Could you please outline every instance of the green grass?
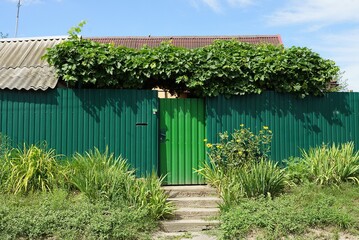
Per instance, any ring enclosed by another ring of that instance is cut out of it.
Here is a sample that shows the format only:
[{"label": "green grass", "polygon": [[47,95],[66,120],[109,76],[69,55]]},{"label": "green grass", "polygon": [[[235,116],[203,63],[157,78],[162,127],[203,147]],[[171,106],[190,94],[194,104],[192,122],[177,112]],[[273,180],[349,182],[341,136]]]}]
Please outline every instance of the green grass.
[{"label": "green grass", "polygon": [[151,230],[156,228],[156,221],[148,215],[147,209],[139,209],[109,205],[102,201],[94,202],[89,200],[85,195],[81,194],[69,195],[65,190],[55,190],[51,193],[47,192],[39,193],[31,193],[26,196],[16,195],[0,195],[0,239],[70,239],[149,239]]},{"label": "green grass", "polygon": [[265,239],[276,239],[284,237],[294,237],[299,238],[304,237],[309,229],[318,228],[331,228],[338,232],[343,231],[347,231],[354,236],[359,236],[359,185],[345,184],[338,186],[326,186],[308,185],[296,187],[289,192],[279,197],[273,199],[269,198],[263,198],[255,199],[243,198],[236,207],[232,208],[225,212],[222,212],[222,223],[221,228],[223,239],[235,239],[244,238],[256,232]]}]

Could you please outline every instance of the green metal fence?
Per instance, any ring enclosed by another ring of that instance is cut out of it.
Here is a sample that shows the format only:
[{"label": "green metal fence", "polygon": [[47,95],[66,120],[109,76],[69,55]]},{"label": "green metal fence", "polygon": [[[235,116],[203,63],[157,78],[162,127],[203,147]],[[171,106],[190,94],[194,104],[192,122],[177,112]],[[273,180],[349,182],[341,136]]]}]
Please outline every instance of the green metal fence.
[{"label": "green metal fence", "polygon": [[34,143],[38,144],[46,141],[49,147],[54,148],[60,154],[70,155],[77,151],[81,153],[95,147],[103,151],[107,148],[117,156],[121,155],[126,158],[132,166],[138,170],[138,175],[158,169],[158,121],[157,116],[158,100],[156,91],[93,89],[81,89],[77,90],[67,89],[57,89],[43,92],[39,91],[26,91],[0,90],[0,132],[7,135],[12,141],[15,146],[25,143]]},{"label": "green metal fence", "polygon": [[105,151],[106,145],[116,156],[123,155],[134,168],[138,169],[138,175],[157,170],[162,174],[167,174],[166,184],[203,184],[203,179],[193,172],[205,158],[205,151],[203,139],[207,136],[208,142],[218,142],[218,132],[229,131],[240,128],[242,123],[256,133],[265,125],[273,131],[272,149],[271,156],[273,160],[280,161],[290,156],[299,156],[301,148],[305,149],[325,143],[353,141],[359,144],[359,93],[331,93],[321,97],[308,97],[300,99],[292,95],[267,92],[259,95],[207,98],[205,104],[203,99],[162,99],[158,100],[156,91],[94,89],[58,89],[42,92],[4,90],[0,91],[0,132],[9,136],[15,146],[46,141],[49,147],[56,149],[59,154],[70,155],[77,151],[81,153],[95,147]]},{"label": "green metal fence", "polygon": [[282,94],[271,92],[266,92],[260,95],[237,96],[228,98],[224,97],[210,98],[206,99],[206,128],[208,141],[214,142],[218,141],[218,132],[228,131],[231,132],[235,129],[239,129],[242,123],[253,131],[258,132],[264,125],[269,127],[273,131],[272,148],[271,156],[273,160],[280,161],[291,156],[300,156],[300,149],[305,149],[326,143],[340,143],[348,141],[354,141],[358,148],[359,140],[359,93],[331,93],[327,94],[323,97],[308,97],[301,99],[289,94]]},{"label": "green metal fence", "polygon": [[205,134],[205,116],[204,99],[160,99],[160,172],[162,175],[166,175],[165,184],[177,185],[178,184],[200,184],[204,183],[204,179],[195,172],[195,169],[199,169],[200,165],[205,159],[205,146],[204,142]]}]

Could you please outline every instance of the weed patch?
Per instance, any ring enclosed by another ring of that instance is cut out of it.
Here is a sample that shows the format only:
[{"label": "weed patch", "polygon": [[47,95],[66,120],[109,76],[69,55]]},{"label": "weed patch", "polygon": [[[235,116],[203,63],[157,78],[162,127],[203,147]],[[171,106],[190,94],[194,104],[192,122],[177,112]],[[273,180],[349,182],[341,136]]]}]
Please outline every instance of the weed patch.
[{"label": "weed patch", "polygon": [[153,218],[149,217],[148,212],[144,209],[137,209],[120,206],[112,206],[101,201],[97,202],[92,202],[84,195],[69,195],[65,190],[57,190],[52,193],[40,193],[30,194],[26,197],[22,196],[4,195],[0,195],[0,239],[44,239],[48,238],[59,239],[145,239],[149,237],[150,231],[156,227],[156,223]]},{"label": "weed patch", "polygon": [[346,230],[359,235],[359,191],[355,185],[348,184],[337,187],[322,187],[314,185],[307,185],[294,188],[291,192],[276,198],[265,198],[253,199],[243,198],[236,207],[227,212],[223,212],[221,227],[224,239],[237,239],[251,234],[255,228],[271,239],[277,239],[283,237],[287,237],[291,235],[298,236],[305,233],[308,229],[316,227],[334,227],[342,230]]}]

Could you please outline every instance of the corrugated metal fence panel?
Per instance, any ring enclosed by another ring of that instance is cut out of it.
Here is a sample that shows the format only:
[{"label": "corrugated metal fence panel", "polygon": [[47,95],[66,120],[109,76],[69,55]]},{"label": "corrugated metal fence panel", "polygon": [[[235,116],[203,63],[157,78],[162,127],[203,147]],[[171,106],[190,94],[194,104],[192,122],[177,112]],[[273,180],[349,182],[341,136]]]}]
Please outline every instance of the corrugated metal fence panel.
[{"label": "corrugated metal fence panel", "polygon": [[218,132],[228,131],[231,132],[235,129],[239,129],[242,123],[256,133],[264,126],[268,126],[273,131],[272,150],[271,156],[273,160],[280,161],[291,156],[300,156],[300,149],[306,149],[326,143],[342,143],[348,141],[353,141],[358,144],[359,142],[359,93],[331,93],[327,94],[323,97],[308,97],[301,99],[289,94],[282,94],[271,92],[266,92],[260,95],[239,96],[228,98],[223,97],[209,98],[206,101],[206,128],[208,141],[213,142],[218,142]]},{"label": "corrugated metal fence panel", "polygon": [[56,149],[58,153],[64,154],[69,156],[75,152],[83,152],[96,147],[103,151],[108,147],[110,152],[112,152],[117,156],[121,155],[127,158],[132,167],[138,169],[138,175],[158,169],[158,121],[156,113],[158,106],[157,91],[121,90],[99,89],[57,89],[46,91],[10,91],[4,90],[0,91],[0,132],[9,136],[12,140],[14,145],[21,145],[25,142],[29,144],[34,143],[38,144],[46,140],[49,147]]},{"label": "corrugated metal fence panel", "polygon": [[180,184],[202,184],[204,181],[194,170],[199,168],[203,160],[205,160],[205,146],[204,142],[205,134],[205,116],[204,99],[160,99],[160,133],[163,137],[160,141],[160,173],[163,175],[168,174],[165,180],[165,184],[169,184],[173,185]]}]

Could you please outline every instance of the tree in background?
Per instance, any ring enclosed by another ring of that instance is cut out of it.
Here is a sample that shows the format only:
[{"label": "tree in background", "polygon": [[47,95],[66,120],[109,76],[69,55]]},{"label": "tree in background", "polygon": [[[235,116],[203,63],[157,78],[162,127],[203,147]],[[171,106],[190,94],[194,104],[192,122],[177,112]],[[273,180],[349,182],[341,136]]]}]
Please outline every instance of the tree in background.
[{"label": "tree in background", "polygon": [[0,32],[0,38],[7,38],[8,36],[8,34],[4,34],[3,32]]}]

